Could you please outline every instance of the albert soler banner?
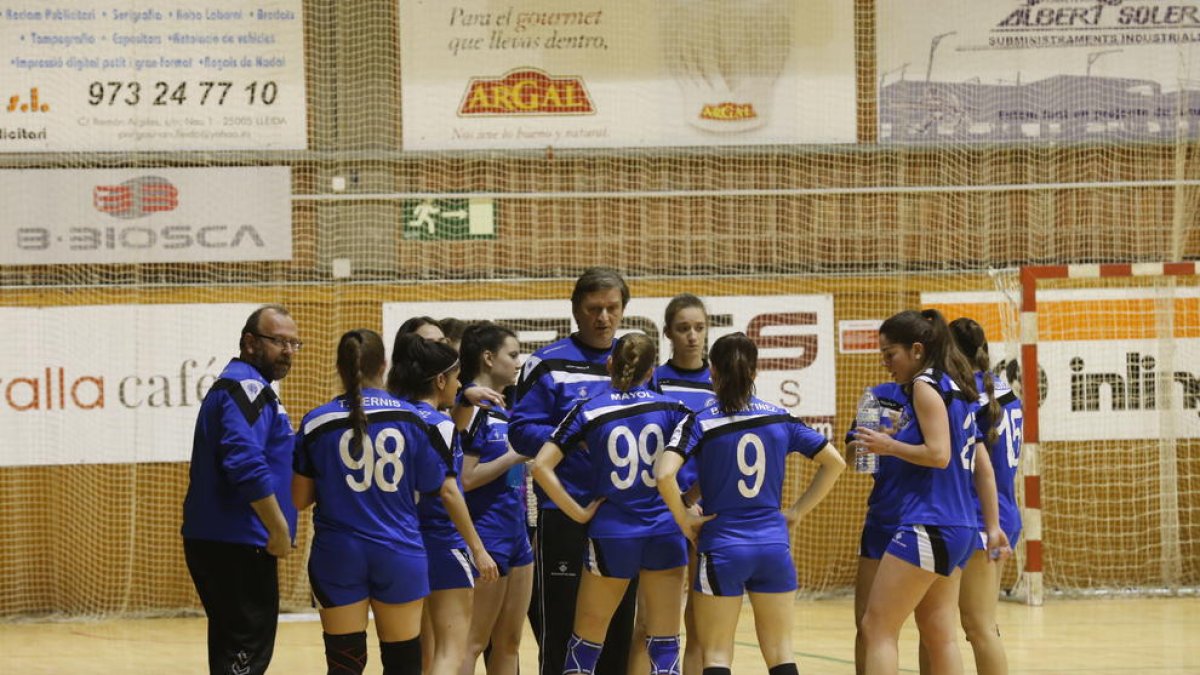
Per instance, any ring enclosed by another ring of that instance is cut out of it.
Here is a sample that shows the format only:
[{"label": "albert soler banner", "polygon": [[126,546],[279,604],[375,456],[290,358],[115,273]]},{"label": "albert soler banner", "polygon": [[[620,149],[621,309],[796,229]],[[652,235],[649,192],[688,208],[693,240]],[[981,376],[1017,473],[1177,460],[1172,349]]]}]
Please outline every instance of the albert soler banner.
[{"label": "albert soler banner", "polygon": [[252,4],[234,0],[207,0],[203,3],[163,0],[151,3],[114,3],[101,0],[12,0],[0,9],[0,152],[58,152],[305,149],[307,134],[302,2],[298,0],[266,0]]},{"label": "albert soler banner", "polygon": [[0,211],[7,215],[0,223],[0,265],[84,264],[89,263],[195,263],[292,259],[291,167],[175,168],[60,170],[0,170]]},{"label": "albert soler banner", "polygon": [[404,149],[411,151],[508,148],[743,145],[781,143],[853,143],[856,139],[853,3],[842,0],[523,0],[499,3],[482,0],[398,0]]},{"label": "albert soler banner", "polygon": [[877,4],[877,81],[880,143],[995,143],[1145,140],[1175,141],[1177,135],[1196,139],[1200,131],[1200,0],[880,0]]}]

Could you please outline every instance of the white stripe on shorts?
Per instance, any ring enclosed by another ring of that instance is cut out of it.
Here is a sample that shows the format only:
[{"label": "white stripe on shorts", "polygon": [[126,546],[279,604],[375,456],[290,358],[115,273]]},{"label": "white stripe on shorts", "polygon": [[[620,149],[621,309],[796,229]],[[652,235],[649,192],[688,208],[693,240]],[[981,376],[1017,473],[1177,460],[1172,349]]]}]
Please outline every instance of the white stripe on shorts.
[{"label": "white stripe on shorts", "polygon": [[593,539],[589,537],[587,541],[586,562],[589,572],[597,576],[603,576],[600,571],[598,565],[598,561],[595,550],[595,545]]},{"label": "white stripe on shorts", "polygon": [[700,584],[701,592],[706,595],[713,596],[714,594],[708,574],[708,553],[699,553],[697,568],[698,577]]},{"label": "white stripe on shorts", "polygon": [[936,572],[935,562],[930,539],[928,534],[923,525],[915,525],[914,528],[916,534],[918,551],[921,568],[929,571]]},{"label": "white stripe on shorts", "polygon": [[455,548],[450,551],[459,563],[463,570],[467,580],[472,588],[475,586],[474,577],[472,570],[471,563],[466,552],[462,549]]}]

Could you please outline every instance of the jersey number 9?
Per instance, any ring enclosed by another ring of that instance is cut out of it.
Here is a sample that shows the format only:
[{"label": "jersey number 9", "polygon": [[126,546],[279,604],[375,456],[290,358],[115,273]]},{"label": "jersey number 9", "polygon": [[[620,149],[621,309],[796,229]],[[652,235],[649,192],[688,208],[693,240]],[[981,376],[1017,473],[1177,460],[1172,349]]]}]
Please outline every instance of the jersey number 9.
[{"label": "jersey number 9", "polygon": [[351,447],[354,432],[348,430],[341,435],[339,442],[339,455],[344,466],[352,472],[362,471],[361,478],[352,473],[345,475],[346,484],[355,492],[365,492],[375,485],[384,492],[396,492],[404,474],[404,469],[401,459],[405,446],[405,439],[399,430],[392,428],[385,428],[373,440],[368,434],[362,437],[362,447],[358,457],[352,456]]},{"label": "jersey number 9", "polygon": [[[738,492],[745,498],[752,499],[758,495],[761,490],[765,478],[766,458],[765,448],[761,439],[756,434],[750,433],[740,438],[737,447],[737,462],[739,470],[745,477],[737,482]],[[749,462],[747,455],[750,448],[754,448],[754,458],[753,463]]]}]

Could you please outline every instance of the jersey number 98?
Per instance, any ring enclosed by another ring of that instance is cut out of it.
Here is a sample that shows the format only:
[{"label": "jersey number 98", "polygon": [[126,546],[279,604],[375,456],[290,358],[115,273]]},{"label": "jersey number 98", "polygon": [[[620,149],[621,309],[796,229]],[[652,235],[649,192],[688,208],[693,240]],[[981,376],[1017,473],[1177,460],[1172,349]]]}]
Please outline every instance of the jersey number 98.
[{"label": "jersey number 98", "polygon": [[353,433],[350,429],[342,434],[339,441],[339,455],[344,466],[352,472],[362,471],[361,478],[353,473],[345,475],[346,484],[355,492],[365,492],[375,485],[384,492],[396,492],[404,474],[404,469],[401,459],[405,446],[405,439],[398,429],[385,428],[373,439],[368,435],[362,436],[362,447],[356,459],[351,452]]}]

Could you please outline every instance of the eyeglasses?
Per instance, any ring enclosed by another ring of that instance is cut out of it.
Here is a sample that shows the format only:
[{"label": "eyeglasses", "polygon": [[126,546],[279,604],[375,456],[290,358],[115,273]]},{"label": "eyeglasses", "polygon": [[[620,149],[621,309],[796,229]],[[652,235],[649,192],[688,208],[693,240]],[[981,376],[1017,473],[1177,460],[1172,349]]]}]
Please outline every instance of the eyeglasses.
[{"label": "eyeglasses", "polygon": [[254,332],[250,333],[259,338],[269,341],[282,350],[290,349],[294,352],[299,352],[303,346],[303,342],[299,340],[291,340],[275,336],[271,336]]}]

